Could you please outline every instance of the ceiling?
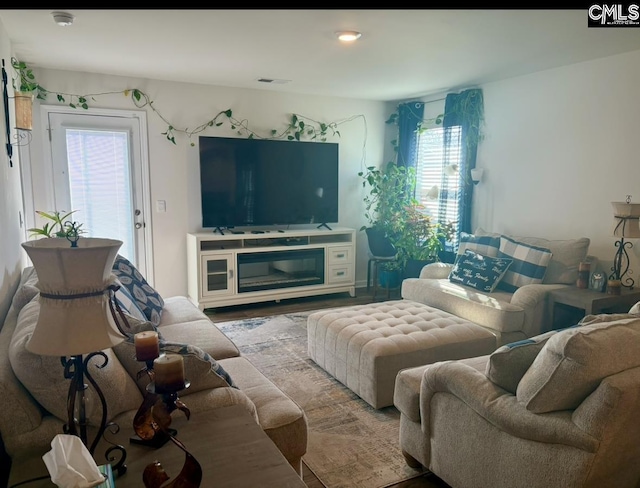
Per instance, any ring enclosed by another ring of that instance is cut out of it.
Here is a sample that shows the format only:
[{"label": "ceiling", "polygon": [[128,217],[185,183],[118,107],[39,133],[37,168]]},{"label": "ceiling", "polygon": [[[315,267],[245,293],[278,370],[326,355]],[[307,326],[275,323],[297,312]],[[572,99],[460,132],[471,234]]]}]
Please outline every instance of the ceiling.
[{"label": "ceiling", "polygon": [[[382,101],[393,101],[458,90],[533,72],[640,49],[640,30],[632,28],[587,28],[587,9],[563,10],[346,10],[332,9],[310,10],[235,10],[231,9],[183,10],[68,9],[76,17],[72,26],[61,27],[54,23],[50,9],[0,10],[0,19],[9,36],[15,55],[32,66],[162,80]],[[355,44],[343,45],[334,37],[337,30],[359,30],[363,36]],[[259,78],[289,81],[285,83],[260,83]]]}]

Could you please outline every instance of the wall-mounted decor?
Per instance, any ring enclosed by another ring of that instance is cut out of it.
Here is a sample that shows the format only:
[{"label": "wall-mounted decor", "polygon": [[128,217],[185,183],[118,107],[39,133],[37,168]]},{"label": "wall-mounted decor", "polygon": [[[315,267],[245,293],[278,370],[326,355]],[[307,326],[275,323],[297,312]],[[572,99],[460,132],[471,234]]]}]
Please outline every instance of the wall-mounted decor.
[{"label": "wall-mounted decor", "polygon": [[31,142],[32,116],[32,111],[33,95],[29,93],[15,92],[14,96],[15,114],[15,120],[17,132],[14,138],[16,141],[12,143],[11,137],[9,103],[8,88],[7,90],[8,80],[7,73],[5,69],[5,61],[3,58],[2,63],[2,83],[3,97],[4,115],[6,135],[6,149],[9,160],[10,167],[13,167],[12,156],[13,158],[13,147],[26,145]]}]

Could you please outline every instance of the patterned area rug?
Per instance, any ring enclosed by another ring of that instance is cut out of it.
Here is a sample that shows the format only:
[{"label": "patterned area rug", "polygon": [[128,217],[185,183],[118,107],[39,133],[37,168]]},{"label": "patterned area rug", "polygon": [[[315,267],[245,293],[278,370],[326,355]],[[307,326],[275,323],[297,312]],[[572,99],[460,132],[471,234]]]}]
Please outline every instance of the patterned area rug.
[{"label": "patterned area rug", "polygon": [[376,410],[314,363],[307,354],[307,341],[306,320],[311,311],[274,316],[216,323],[219,328],[235,343],[240,350],[259,370],[303,408],[307,416],[309,429],[308,450],[302,460],[327,488],[381,488],[422,475],[422,471],[414,470],[406,465],[398,443],[400,414],[394,406]]}]

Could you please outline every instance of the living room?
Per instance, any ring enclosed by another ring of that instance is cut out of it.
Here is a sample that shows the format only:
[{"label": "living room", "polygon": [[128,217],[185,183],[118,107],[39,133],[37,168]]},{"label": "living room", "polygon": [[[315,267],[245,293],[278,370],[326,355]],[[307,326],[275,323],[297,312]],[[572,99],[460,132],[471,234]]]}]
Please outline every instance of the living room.
[{"label": "living room", "polygon": [[[554,239],[591,238],[589,252],[608,266],[615,253],[611,202],[631,196],[636,203],[640,198],[636,189],[640,168],[636,161],[636,117],[640,104],[636,94],[640,79],[640,44],[635,50],[559,66],[478,85],[484,94],[485,137],[479,148],[477,166],[486,170],[482,182],[474,188],[472,225],[489,231]],[[150,94],[156,107],[177,126],[193,127],[221,110],[232,109],[236,118],[249,120],[252,128],[263,133],[286,124],[291,113],[303,114],[318,121],[354,120],[340,125],[340,137],[331,140],[340,144],[340,226],[358,229],[365,224],[362,185],[357,173],[370,164],[378,165],[389,158],[391,133],[385,121],[400,100],[386,101],[284,93],[276,91],[159,81],[147,76],[129,77],[84,72],[34,68],[40,84],[53,91],[72,93],[103,93],[136,87]],[[186,136],[178,135],[174,146],[163,134],[167,125],[147,108],[150,201],[154,202],[152,215],[153,285],[164,296],[186,295],[188,278],[186,233],[201,230],[198,183],[198,152]],[[20,245],[27,237],[20,215],[25,215],[19,157],[11,167],[3,150],[0,186],[3,202],[0,211],[2,262],[4,271],[0,288],[0,319],[4,319],[27,259]],[[365,287],[368,242],[363,232],[356,232],[356,287]],[[37,101],[34,107],[34,139],[28,150],[33,165],[43,160],[41,143],[42,123]],[[99,98],[92,106],[99,108],[132,110],[131,99],[121,96]],[[16,50],[4,27],[0,25],[0,50],[7,61]],[[442,112],[444,92],[423,97],[431,114]],[[228,125],[208,130],[207,135],[232,137],[237,133]],[[632,268],[639,271],[637,246],[631,254]],[[166,201],[166,212],[157,212],[155,201]],[[600,29],[592,34],[604,36],[613,29]],[[468,84],[452,91],[477,86],[471,77]],[[587,11],[581,13],[587,30]],[[54,105],[58,102],[48,98],[46,104]]]},{"label": "living room", "polygon": [[[485,112],[485,137],[479,148],[477,166],[485,169],[484,181],[475,188],[471,227],[520,235],[533,235],[556,239],[588,236],[591,240],[590,253],[607,262],[614,258],[611,201],[623,201],[629,193],[636,200],[633,184],[636,172],[633,118],[636,99],[632,94],[639,74],[634,70],[639,53],[635,51],[516,77],[483,85]],[[357,174],[366,165],[381,163],[389,158],[391,129],[383,123],[398,103],[282,94],[278,92],[192,85],[35,68],[40,85],[59,92],[101,93],[135,87],[151,93],[155,104],[177,126],[192,127],[221,110],[232,109],[236,118],[249,120],[252,128],[268,130],[284,126],[293,112],[326,122],[362,116],[340,126],[340,137],[331,140],[340,144],[340,226],[358,229],[365,224],[361,181]],[[187,289],[186,234],[201,229],[197,147],[192,147],[187,137],[178,137],[175,146],[165,139],[166,123],[149,113],[148,125],[151,201],[166,200],[166,213],[152,213],[153,284],[166,296],[185,294]],[[1,290],[8,291],[14,287],[25,256],[17,246],[26,236],[15,217],[22,209],[20,175],[5,165],[3,182],[6,201],[3,213],[5,274]],[[359,231],[356,243],[356,283],[361,289],[366,281],[367,237]],[[97,102],[109,108],[131,109],[131,101],[121,95]],[[37,138],[29,148],[33,162],[43,161]],[[206,135],[235,136],[235,131],[225,125]],[[442,113],[443,100],[427,105],[429,113]],[[3,35],[3,58],[11,59],[11,45]],[[38,110],[34,110],[35,135],[39,123]],[[37,209],[47,210],[45,201]],[[444,94],[427,98],[442,99]]]}]

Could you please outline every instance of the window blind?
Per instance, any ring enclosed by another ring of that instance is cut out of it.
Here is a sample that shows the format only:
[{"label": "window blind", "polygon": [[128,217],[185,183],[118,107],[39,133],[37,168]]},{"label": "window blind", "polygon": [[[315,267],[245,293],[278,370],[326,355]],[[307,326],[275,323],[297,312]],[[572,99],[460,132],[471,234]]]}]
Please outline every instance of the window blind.
[{"label": "window blind", "polygon": [[[416,188],[416,197],[434,221],[442,224],[451,223],[457,223],[459,219],[459,198],[461,186],[461,182],[459,170],[461,165],[461,126],[454,126],[446,129],[441,127],[431,128],[418,135],[416,174],[417,181]],[[447,250],[457,249],[457,230],[452,241],[446,243]],[[450,132],[445,142],[445,130]],[[437,192],[433,188],[437,188]]]}]

